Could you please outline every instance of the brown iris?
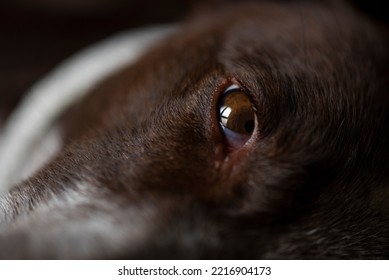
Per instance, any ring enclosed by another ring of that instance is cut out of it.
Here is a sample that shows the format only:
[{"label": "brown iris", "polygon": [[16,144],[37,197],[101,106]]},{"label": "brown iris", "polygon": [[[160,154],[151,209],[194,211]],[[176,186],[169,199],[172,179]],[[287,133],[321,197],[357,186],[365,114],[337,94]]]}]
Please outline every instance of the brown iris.
[{"label": "brown iris", "polygon": [[251,136],[255,128],[256,120],[255,110],[251,100],[247,93],[235,85],[233,85],[227,89],[221,97],[219,104],[220,123],[226,138],[233,146],[239,146],[244,144]]}]

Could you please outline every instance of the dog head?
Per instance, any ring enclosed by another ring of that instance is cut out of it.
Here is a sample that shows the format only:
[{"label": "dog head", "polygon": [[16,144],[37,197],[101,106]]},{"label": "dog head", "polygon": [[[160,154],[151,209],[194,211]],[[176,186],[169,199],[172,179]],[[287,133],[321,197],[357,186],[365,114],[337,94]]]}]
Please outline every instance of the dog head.
[{"label": "dog head", "polygon": [[347,7],[337,7],[315,4],[290,4],[255,3],[226,6],[216,14],[205,14],[183,24],[179,30],[149,52],[138,62],[99,84],[87,97],[64,116],[62,123],[64,147],[57,157],[24,183],[13,188],[1,201],[3,219],[0,231],[1,255],[8,258],[299,258],[387,258],[389,250],[388,166],[387,65],[387,31]]}]

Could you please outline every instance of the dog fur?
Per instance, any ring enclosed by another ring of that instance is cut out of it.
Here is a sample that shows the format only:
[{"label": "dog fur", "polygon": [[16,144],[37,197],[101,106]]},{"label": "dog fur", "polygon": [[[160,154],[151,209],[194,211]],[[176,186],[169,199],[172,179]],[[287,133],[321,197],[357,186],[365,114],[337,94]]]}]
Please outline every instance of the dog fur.
[{"label": "dog fur", "polygon": [[[0,201],[0,257],[5,258],[103,258],[185,258],[350,259],[387,259],[389,255],[389,231],[388,70],[388,35],[386,27],[369,19],[346,5],[307,2],[292,3],[244,3],[225,5],[216,13],[203,13],[182,24],[181,29],[143,56],[140,61],[100,83],[88,96],[67,112],[61,120],[63,149],[55,158],[28,180],[14,187]],[[236,82],[251,94],[256,111],[258,123],[253,136],[242,148],[228,149],[218,121],[217,105],[224,88]]]}]

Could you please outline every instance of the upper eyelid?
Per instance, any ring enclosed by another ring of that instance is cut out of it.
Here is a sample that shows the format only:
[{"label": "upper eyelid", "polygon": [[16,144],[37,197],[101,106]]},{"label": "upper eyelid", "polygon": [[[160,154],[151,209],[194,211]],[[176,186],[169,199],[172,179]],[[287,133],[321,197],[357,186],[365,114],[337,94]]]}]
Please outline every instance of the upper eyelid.
[{"label": "upper eyelid", "polygon": [[224,94],[230,91],[239,90],[241,90],[246,93],[249,97],[253,105],[254,111],[257,112],[258,97],[253,94],[251,90],[247,88],[244,84],[237,79],[235,78],[230,78],[229,81],[230,85],[225,89],[222,92],[222,94]]},{"label": "upper eyelid", "polygon": [[222,93],[224,93],[229,91],[238,89],[243,91],[247,94],[254,100],[253,96],[252,91],[249,87],[247,87],[245,83],[241,82],[241,81],[238,76],[232,75],[228,75],[226,81],[227,79],[226,85],[227,83],[228,87],[226,87]]},{"label": "upper eyelid", "polygon": [[237,89],[241,89],[241,86],[236,84],[237,83],[233,83],[233,84],[229,86],[229,87],[224,90],[224,94],[225,93],[229,91],[231,91]]},{"label": "upper eyelid", "polygon": [[237,73],[228,73],[227,76],[227,80],[228,80],[230,84],[235,84],[239,86],[239,88],[246,92],[247,94],[251,96],[252,100],[255,101],[257,100],[257,95],[259,95],[262,91],[263,93],[263,85],[260,84],[260,81],[257,81],[258,77],[254,76],[245,76],[241,74]]},{"label": "upper eyelid", "polygon": [[261,86],[259,85],[254,85],[248,82],[249,83],[241,82],[241,80],[238,77],[234,78],[234,83],[240,86],[238,87],[243,90],[250,98],[253,104],[254,110],[256,112],[258,112],[258,106],[260,106],[261,102],[261,96],[263,93],[264,92]]}]

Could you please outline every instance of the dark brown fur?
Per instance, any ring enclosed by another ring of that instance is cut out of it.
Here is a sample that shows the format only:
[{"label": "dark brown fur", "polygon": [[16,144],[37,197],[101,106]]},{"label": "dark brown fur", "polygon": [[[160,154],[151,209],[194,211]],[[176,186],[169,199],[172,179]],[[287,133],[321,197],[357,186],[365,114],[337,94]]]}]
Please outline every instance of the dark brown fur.
[{"label": "dark brown fur", "polygon": [[[171,37],[148,53],[136,64],[105,81],[64,117],[65,148],[58,157],[29,180],[14,188],[1,202],[5,220],[0,226],[0,256],[4,258],[269,258],[273,259],[328,258],[389,258],[388,109],[388,33],[384,27],[374,23],[346,6],[332,7],[308,3],[300,4],[240,4],[226,7],[214,14],[198,17],[184,24],[181,32]],[[259,131],[252,143],[241,150],[227,151],[217,120],[216,103],[221,90],[228,82],[236,80],[253,94],[258,114]],[[74,191],[83,198],[78,203],[62,198]]]}]

